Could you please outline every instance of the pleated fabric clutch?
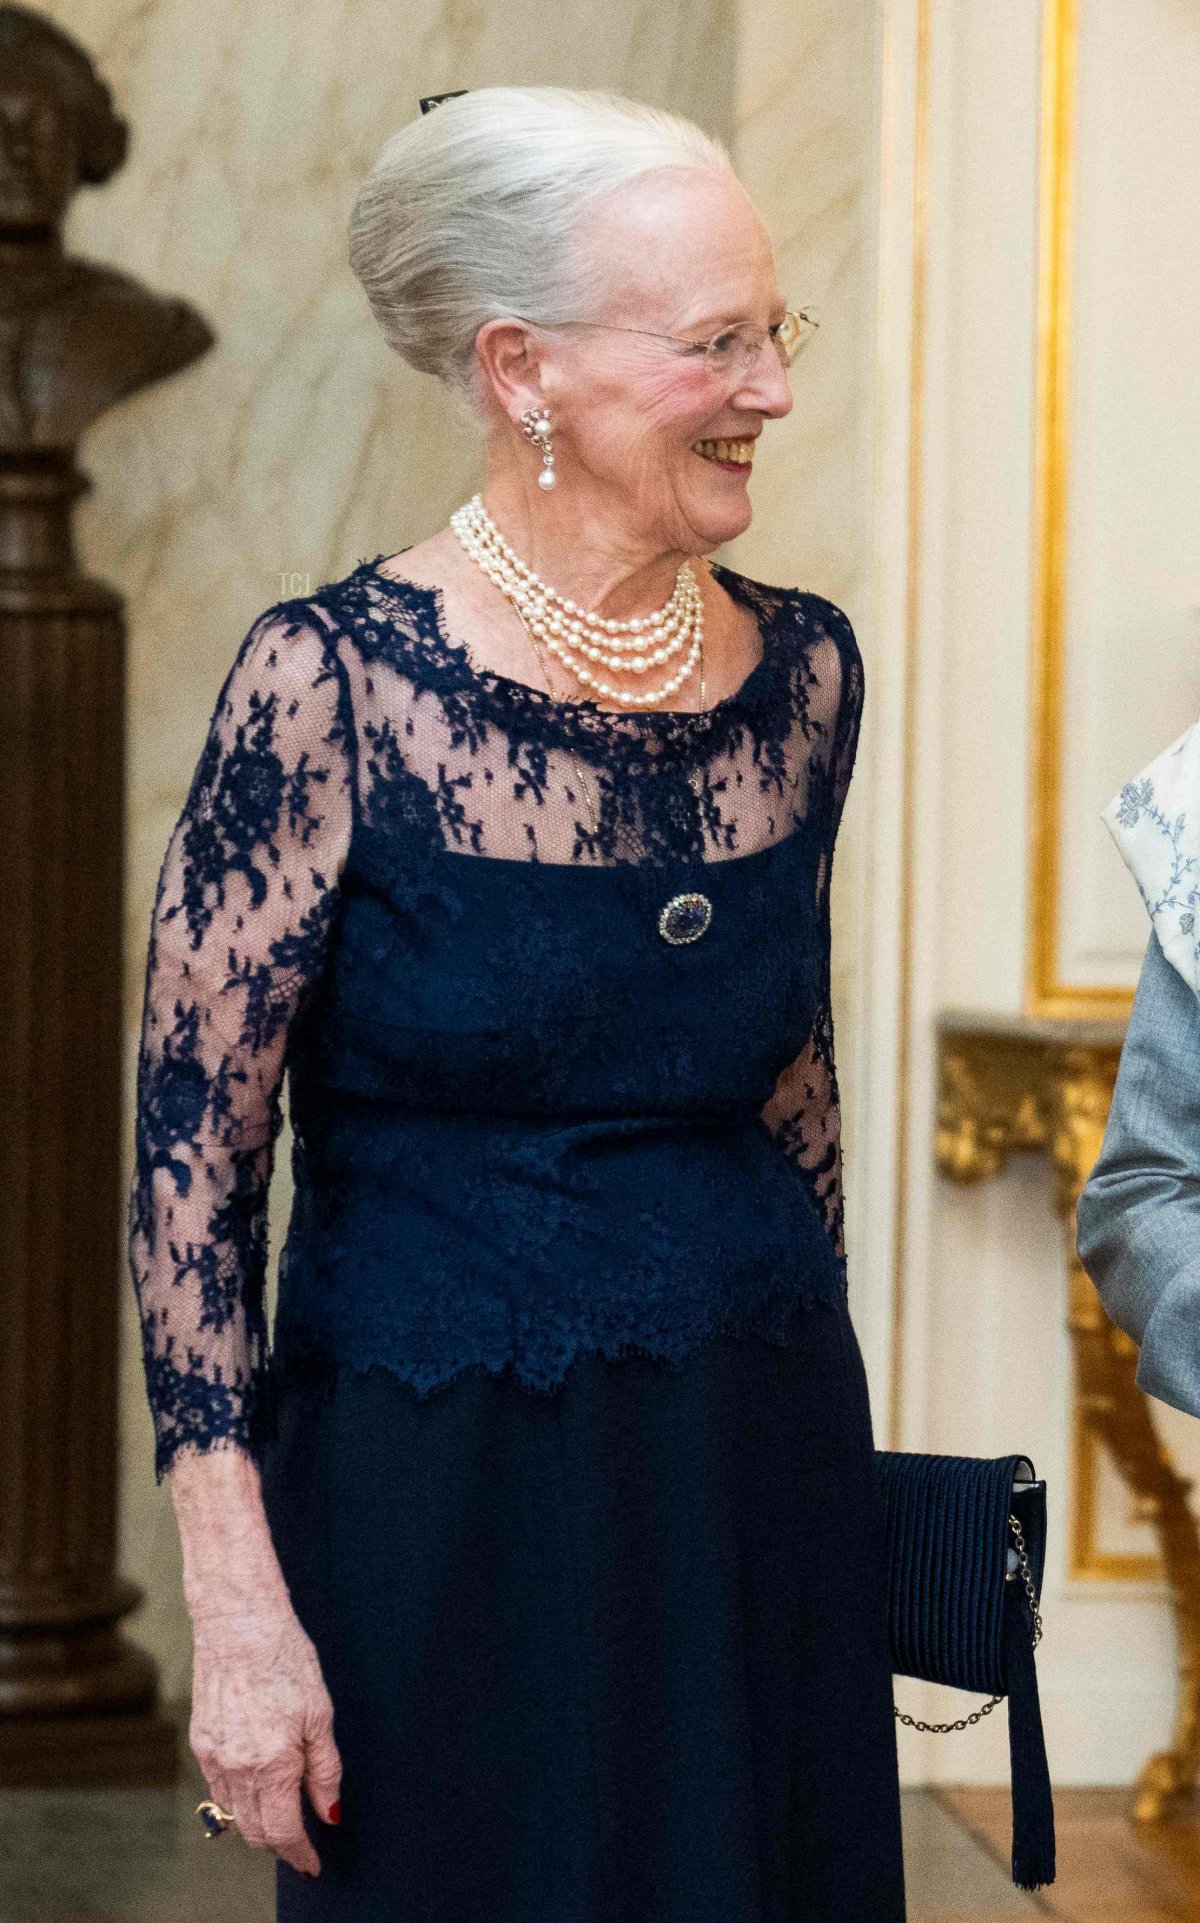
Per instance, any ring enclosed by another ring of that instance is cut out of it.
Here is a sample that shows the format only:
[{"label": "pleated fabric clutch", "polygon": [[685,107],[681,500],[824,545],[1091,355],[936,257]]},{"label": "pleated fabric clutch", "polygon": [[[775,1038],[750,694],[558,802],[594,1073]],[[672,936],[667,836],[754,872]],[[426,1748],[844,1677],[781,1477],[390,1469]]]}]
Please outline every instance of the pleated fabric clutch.
[{"label": "pleated fabric clutch", "polygon": [[1033,1653],[1041,1634],[1039,1605],[1046,1547],[1046,1491],[1027,1456],[1011,1455],[993,1459],[876,1451],[885,1514],[890,1632],[893,1673],[991,1695],[992,1701],[969,1716],[947,1724],[926,1724],[895,1711],[899,1720],[919,1730],[965,1730],[1007,1696],[1012,1794],[1012,1879],[1029,1891],[1053,1882],[1055,1874],[1054,1816]]}]

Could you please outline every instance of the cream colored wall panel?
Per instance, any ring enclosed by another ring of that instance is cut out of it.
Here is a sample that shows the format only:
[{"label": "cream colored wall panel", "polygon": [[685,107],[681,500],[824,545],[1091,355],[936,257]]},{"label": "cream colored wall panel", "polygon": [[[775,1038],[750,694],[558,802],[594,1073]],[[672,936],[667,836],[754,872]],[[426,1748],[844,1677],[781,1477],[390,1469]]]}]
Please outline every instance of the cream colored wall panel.
[{"label": "cream colored wall panel", "polygon": [[1134,987],[1147,936],[1146,914],[1098,815],[1112,793],[1200,715],[1200,374],[1197,357],[1200,280],[1200,12],[1171,0],[1144,0],[1136,6],[1080,0],[1077,29],[1072,281],[1069,331],[1070,385],[1064,693],[1067,716],[1061,802],[1061,976],[1069,982]]},{"label": "cream colored wall panel", "polygon": [[935,31],[946,35],[953,78],[941,108],[931,181],[937,344],[926,384],[939,392],[941,488],[945,504],[942,623],[944,680],[939,699],[944,802],[938,825],[940,874],[938,992],[943,1005],[1018,1009],[1023,991],[1025,937],[1027,736],[1033,361],[1032,299],[1037,257],[1036,180],[1040,8],[1031,0],[1001,8],[963,4],[934,9]]}]

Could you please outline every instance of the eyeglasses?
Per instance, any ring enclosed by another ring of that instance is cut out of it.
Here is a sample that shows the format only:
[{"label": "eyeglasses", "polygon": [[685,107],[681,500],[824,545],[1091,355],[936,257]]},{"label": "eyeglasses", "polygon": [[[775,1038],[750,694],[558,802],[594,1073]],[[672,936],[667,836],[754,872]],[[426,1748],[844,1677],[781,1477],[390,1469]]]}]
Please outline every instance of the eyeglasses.
[{"label": "eyeglasses", "polygon": [[698,342],[649,330],[582,321],[567,321],[552,323],[527,321],[532,327],[573,326],[605,331],[627,332],[673,343],[684,350],[684,357],[703,359],[706,368],[715,375],[726,376],[736,371],[741,378],[757,365],[767,338],[772,341],[785,368],[790,367],[799,352],[809,343],[820,323],[816,310],[810,307],[800,310],[789,310],[781,322],[765,330],[744,324],[725,330],[706,341]]}]

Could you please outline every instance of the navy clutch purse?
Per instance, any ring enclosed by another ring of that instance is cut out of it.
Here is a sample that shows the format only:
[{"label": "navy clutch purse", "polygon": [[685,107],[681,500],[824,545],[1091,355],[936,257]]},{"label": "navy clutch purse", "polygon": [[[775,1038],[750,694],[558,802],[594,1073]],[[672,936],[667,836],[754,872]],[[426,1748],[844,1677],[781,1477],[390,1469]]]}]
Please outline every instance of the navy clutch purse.
[{"label": "navy clutch purse", "polygon": [[885,1517],[889,1628],[894,1673],[990,1695],[991,1702],[950,1724],[925,1724],[896,1710],[898,1720],[919,1730],[958,1731],[977,1722],[1007,1696],[1013,1815],[1012,1874],[1015,1884],[1032,1890],[1055,1880],[1053,1803],[1039,1706],[1034,1651],[1041,1635],[1040,1598],[1046,1546],[1046,1491],[1027,1456],[1013,1455],[993,1459],[876,1451]]}]

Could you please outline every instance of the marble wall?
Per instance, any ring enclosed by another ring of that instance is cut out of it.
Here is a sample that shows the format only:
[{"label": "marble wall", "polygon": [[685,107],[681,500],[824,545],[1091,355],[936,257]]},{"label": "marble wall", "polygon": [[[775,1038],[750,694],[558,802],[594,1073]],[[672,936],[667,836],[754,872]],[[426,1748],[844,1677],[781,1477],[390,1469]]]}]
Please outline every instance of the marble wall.
[{"label": "marble wall", "polygon": [[[216,348],[180,377],[141,395],[92,429],[81,456],[94,485],[77,523],[85,565],[127,594],[130,632],[126,1013],[129,1118],[148,924],[159,862],[194,767],[217,690],[248,622],[270,601],[338,576],[362,557],[424,539],[478,483],[475,448],[434,384],[407,370],[384,348],[345,260],[345,221],[355,187],[386,135],[416,112],[419,95],[460,86],[538,82],[610,86],[676,108],[731,142],[777,243],[785,289],[824,305],[827,323],[798,380],[798,404],[755,476],[757,520],[730,560],[769,579],[806,584],[843,601],[856,619],[865,603],[864,536],[868,507],[867,393],[860,363],[870,332],[874,0],[735,7],[726,0],[595,11],[572,0],[547,12],[524,4],[464,10],[372,0],[214,1],[55,0],[43,9],[90,48],[134,130],[127,166],[106,188],[81,193],[70,214],[68,245],[194,301],[218,332]],[[155,1488],[134,1307],[121,1248],[124,1318],[122,1409],[122,1563],[147,1592],[131,1630],[159,1657],[168,1695],[187,1692],[191,1648],[179,1585],[177,1537],[166,1489]],[[279,1143],[272,1197],[273,1251],[279,1246],[288,1203],[286,1132]]]},{"label": "marble wall", "polygon": [[813,589],[844,608],[855,627],[864,658],[866,697],[859,755],[839,837],[832,882],[834,1023],[841,1100],[851,1303],[879,1408],[885,1392],[886,1312],[866,1268],[871,1231],[868,1219],[880,1199],[868,1167],[868,1004],[879,995],[870,965],[870,874],[878,855],[871,813],[879,648],[875,523],[878,408],[876,377],[880,193],[880,123],[884,9],[879,0],[744,0],[738,10],[734,148],[739,171],[771,234],[781,288],[797,306],[816,305],[821,329],[795,364],[792,381],[795,406],[785,421],[768,423],[755,459],[753,524],[728,550],[732,563],[754,577]]}]

